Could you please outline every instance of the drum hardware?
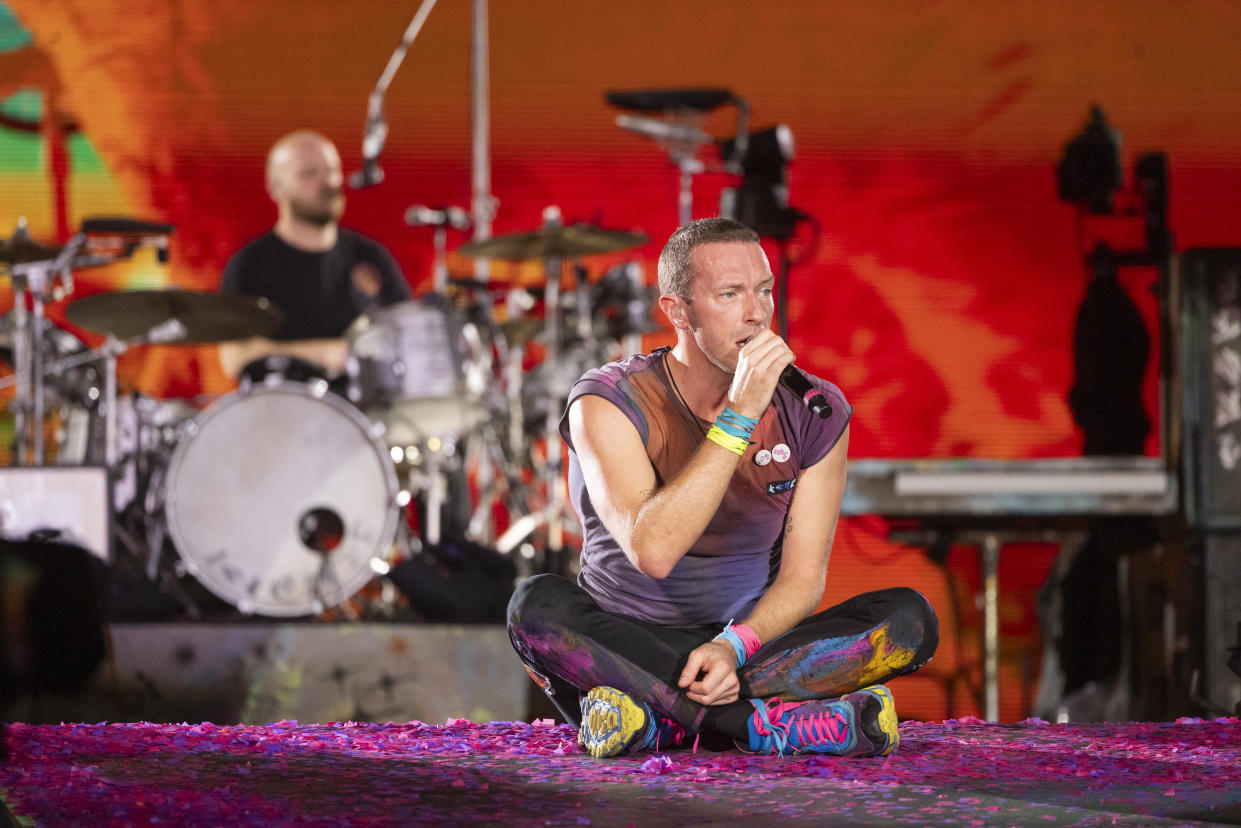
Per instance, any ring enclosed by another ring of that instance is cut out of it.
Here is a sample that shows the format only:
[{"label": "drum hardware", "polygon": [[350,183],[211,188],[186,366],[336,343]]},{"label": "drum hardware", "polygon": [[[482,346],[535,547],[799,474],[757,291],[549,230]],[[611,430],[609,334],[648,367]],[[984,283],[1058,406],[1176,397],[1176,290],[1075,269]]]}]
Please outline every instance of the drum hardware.
[{"label": "drum hardware", "polygon": [[128,258],[141,246],[155,247],[157,260],[161,263],[167,263],[169,254],[168,239],[175,231],[176,226],[124,217],[92,217],[84,220],[81,229],[87,236],[87,251],[109,262],[119,258]]},{"label": "drum hardware", "polygon": [[404,486],[403,493],[410,502],[420,494],[425,496],[422,502],[421,541],[431,545],[438,544],[443,536],[442,511],[448,500],[447,474],[460,469],[456,439],[432,436],[420,445],[392,446],[389,451],[393,460],[403,472]]},{"label": "drum hardware", "polygon": [[610,268],[596,284],[591,298],[590,315],[595,324],[596,338],[620,340],[624,355],[642,352],[642,334],[656,331],[652,313],[658,292],[657,286],[646,286],[643,267],[639,261],[628,261]]},{"label": "drum hardware", "polygon": [[464,367],[467,353],[474,359],[481,359],[466,336],[448,300],[434,293],[423,298],[388,306],[360,319],[346,334],[349,350],[346,368],[348,379],[348,398],[384,428],[384,437],[391,446],[423,446],[433,438],[453,440],[477,427],[487,414],[482,399],[467,386]]},{"label": "drum hardware", "polygon": [[[27,439],[31,443],[33,464],[42,465],[45,458],[42,432],[45,366],[43,344],[46,321],[43,308],[47,302],[60,300],[74,292],[72,268],[103,265],[131,255],[138,246],[160,243],[165,251],[171,227],[123,219],[88,219],[83,222],[82,230],[62,246],[44,245],[29,239],[25,220],[21,218],[12,238],[0,244],[0,262],[7,263],[15,294],[13,345],[17,381],[15,458],[18,465],[26,462]],[[125,235],[129,242],[110,252],[104,252],[97,246],[100,232]],[[109,369],[105,382],[114,381],[114,360],[107,360]],[[144,335],[153,327],[153,323],[134,331],[127,336]],[[105,389],[105,404],[112,406],[114,399]],[[27,293],[32,307],[27,311]]]},{"label": "drum hardware", "polygon": [[[515,316],[508,329],[500,328],[505,340],[510,334],[523,345],[541,331],[546,352],[543,364],[555,375],[561,363],[562,337],[561,280],[564,260],[591,255],[615,252],[644,244],[648,238],[642,233],[603,230],[584,224],[564,226],[558,208],[553,206],[544,211],[542,226],[536,231],[504,235],[469,243],[458,249],[462,255],[479,258],[494,258],[512,261],[542,260],[544,264],[544,319],[540,325]],[[563,481],[563,459],[558,430],[559,410],[549,404],[544,413],[542,435],[545,439],[546,461],[536,471],[545,499],[541,518],[533,522],[526,534],[543,525],[547,530],[546,571],[563,572],[563,533],[565,521],[574,519],[567,509],[568,500]],[[515,457],[523,455],[525,444],[521,358],[522,348],[510,348],[503,364],[509,412],[509,451]],[[595,341],[590,321],[589,293],[584,282],[584,271],[578,270],[578,335],[586,344]],[[519,527],[531,524],[530,515],[515,522]]]},{"label": "drum hardware", "polygon": [[408,207],[404,215],[405,224],[413,227],[428,226],[434,227],[433,242],[433,292],[446,295],[449,283],[446,252],[447,230],[449,226],[459,230],[469,230],[471,223],[468,213],[460,207],[451,206],[438,209],[434,209],[421,205]]},{"label": "drum hardware", "polygon": [[105,363],[106,448],[105,461],[110,467],[115,461],[116,357],[134,344],[203,344],[272,333],[282,322],[282,313],[266,299],[241,295],[168,289],[101,293],[78,300],[66,306],[66,317],[79,327],[108,337],[104,347]]},{"label": "drum hardware", "polygon": [[699,129],[699,123],[707,113],[727,104],[736,106],[736,134],[728,148],[732,151],[716,167],[722,171],[737,173],[741,171],[740,163],[748,147],[749,106],[746,100],[726,89],[712,88],[683,88],[679,89],[614,91],[606,93],[605,100],[613,106],[640,112],[664,114],[670,121],[642,116],[618,115],[615,122],[619,127],[654,140],[666,149],[673,164],[679,169],[680,183],[678,198],[678,225],[684,225],[692,221],[692,184],[694,175],[708,171],[708,167],[696,156],[703,145],[714,143],[714,139]]},{"label": "drum hardware", "polygon": [[[138,345],[180,342],[186,328],[177,320],[172,319],[156,325],[143,334],[124,340],[119,340],[109,334],[100,347],[68,356],[43,365],[39,373],[43,375],[60,373],[65,370],[100,360],[104,361],[104,387],[101,399],[97,400],[97,406],[102,408],[105,416],[105,442],[104,463],[111,468],[116,462],[115,445],[116,424],[115,415],[117,391],[116,368],[117,358],[131,348]],[[20,388],[25,378],[19,373],[0,379],[0,389],[15,384]],[[33,383],[41,394],[43,385],[42,379]],[[34,407],[36,415],[42,417],[42,405]]]},{"label": "drum hardware", "polygon": [[[41,340],[44,368],[44,409],[50,416],[29,425],[43,430],[45,442],[44,459],[46,464],[79,465],[86,462],[94,411],[98,408],[102,386],[102,377],[93,356],[83,365],[55,370],[51,365],[64,357],[81,353],[86,350],[86,344],[48,319],[44,322]],[[0,316],[0,361],[11,368],[17,366],[14,349],[15,339],[26,339],[14,336],[16,311]],[[12,386],[25,379],[23,375],[16,376],[9,374],[3,386]],[[16,400],[5,406],[16,415]],[[17,457],[5,457],[3,463],[16,462]],[[6,452],[14,446],[5,446]]]},{"label": "drum hardware", "polygon": [[649,238],[643,233],[599,229],[587,224],[565,226],[559,223],[558,208],[549,208],[557,210],[554,220],[545,212],[544,226],[533,232],[507,234],[465,244],[457,251],[463,255],[475,258],[495,258],[513,262],[571,258],[616,252],[645,244]]},{"label": "drum hardware", "polygon": [[[43,344],[46,321],[44,310],[47,302],[56,300],[73,291],[70,265],[85,239],[80,233],[64,246],[43,245],[29,238],[24,217],[19,221],[13,236],[0,247],[0,261],[7,264],[13,287],[15,304],[14,311],[13,351],[16,371],[16,381],[14,458],[16,465],[25,465],[27,460],[27,440],[31,445],[33,465],[44,465],[44,444],[42,426],[44,415],[44,365]],[[32,306],[27,310],[27,295]]]},{"label": "drum hardware", "polygon": [[185,344],[215,343],[254,336],[267,336],[275,332],[283,322],[283,313],[266,298],[176,289],[100,293],[74,302],[66,308],[66,316],[72,323],[95,333],[125,339],[143,334],[165,321],[176,320],[184,326],[185,334],[178,341]]}]

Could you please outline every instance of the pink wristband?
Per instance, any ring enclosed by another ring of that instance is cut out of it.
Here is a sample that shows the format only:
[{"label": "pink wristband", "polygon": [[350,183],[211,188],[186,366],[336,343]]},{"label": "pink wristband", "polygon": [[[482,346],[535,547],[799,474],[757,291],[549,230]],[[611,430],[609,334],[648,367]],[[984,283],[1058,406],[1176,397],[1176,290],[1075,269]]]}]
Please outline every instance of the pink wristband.
[{"label": "pink wristband", "polygon": [[747,660],[755,654],[761,647],[761,643],[757,635],[750,627],[740,624],[730,624],[726,628],[736,634],[740,639],[744,646]]}]

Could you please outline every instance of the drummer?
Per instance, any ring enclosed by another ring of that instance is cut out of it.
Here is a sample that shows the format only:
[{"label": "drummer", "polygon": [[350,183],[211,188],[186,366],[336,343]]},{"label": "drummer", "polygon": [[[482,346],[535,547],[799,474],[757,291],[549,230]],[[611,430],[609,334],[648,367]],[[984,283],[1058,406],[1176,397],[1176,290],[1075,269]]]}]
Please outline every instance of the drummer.
[{"label": "drummer", "polygon": [[246,367],[272,356],[292,357],[315,364],[330,378],[344,373],[348,349],[343,334],[354,319],[374,308],[410,299],[412,294],[394,258],[380,243],[338,225],[345,206],[340,156],[331,141],[314,131],[300,130],[280,138],[269,152],[266,167],[266,188],[279,213],[273,230],[246,244],[226,264],[219,291],[266,297],[285,313],[283,325],[271,338],[255,337],[221,344],[220,361],[227,375],[239,379]]}]

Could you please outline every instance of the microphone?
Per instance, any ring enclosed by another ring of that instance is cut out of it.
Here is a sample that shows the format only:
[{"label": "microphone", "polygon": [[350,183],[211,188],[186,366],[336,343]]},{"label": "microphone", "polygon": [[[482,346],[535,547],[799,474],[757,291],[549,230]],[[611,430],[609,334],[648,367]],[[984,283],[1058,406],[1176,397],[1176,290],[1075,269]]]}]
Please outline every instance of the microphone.
[{"label": "microphone", "polygon": [[383,170],[378,166],[378,159],[383,149],[388,129],[381,114],[376,114],[367,120],[362,146],[362,170],[352,173],[349,179],[349,186],[354,189],[358,189],[382,183],[384,176]]},{"label": "microphone", "polygon": [[672,123],[656,119],[622,114],[617,116],[615,122],[621,128],[657,140],[685,144],[704,144],[713,142],[713,137],[691,126]]},{"label": "microphone", "polygon": [[811,412],[821,418],[829,418],[832,413],[832,408],[821,391],[813,385],[801,371],[791,364],[784,368],[778,383],[800,398]]},{"label": "microphone", "polygon": [[468,230],[471,224],[469,215],[463,208],[452,206],[436,209],[421,205],[414,205],[406,209],[404,216],[405,223],[410,226],[429,226],[440,227],[449,226],[459,230]]}]

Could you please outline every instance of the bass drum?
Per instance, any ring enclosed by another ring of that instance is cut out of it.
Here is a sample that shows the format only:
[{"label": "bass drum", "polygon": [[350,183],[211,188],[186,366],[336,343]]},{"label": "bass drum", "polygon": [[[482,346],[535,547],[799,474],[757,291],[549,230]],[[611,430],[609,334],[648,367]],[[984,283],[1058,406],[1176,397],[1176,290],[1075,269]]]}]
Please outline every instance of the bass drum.
[{"label": "bass drum", "polygon": [[286,617],[314,614],[346,600],[374,576],[373,561],[387,559],[399,520],[396,475],[385,445],[374,436],[374,426],[348,403],[327,392],[326,382],[305,384],[285,383],[252,387],[220,398],[188,425],[171,458],[166,481],[165,506],[169,531],[189,574],[244,613]]}]

